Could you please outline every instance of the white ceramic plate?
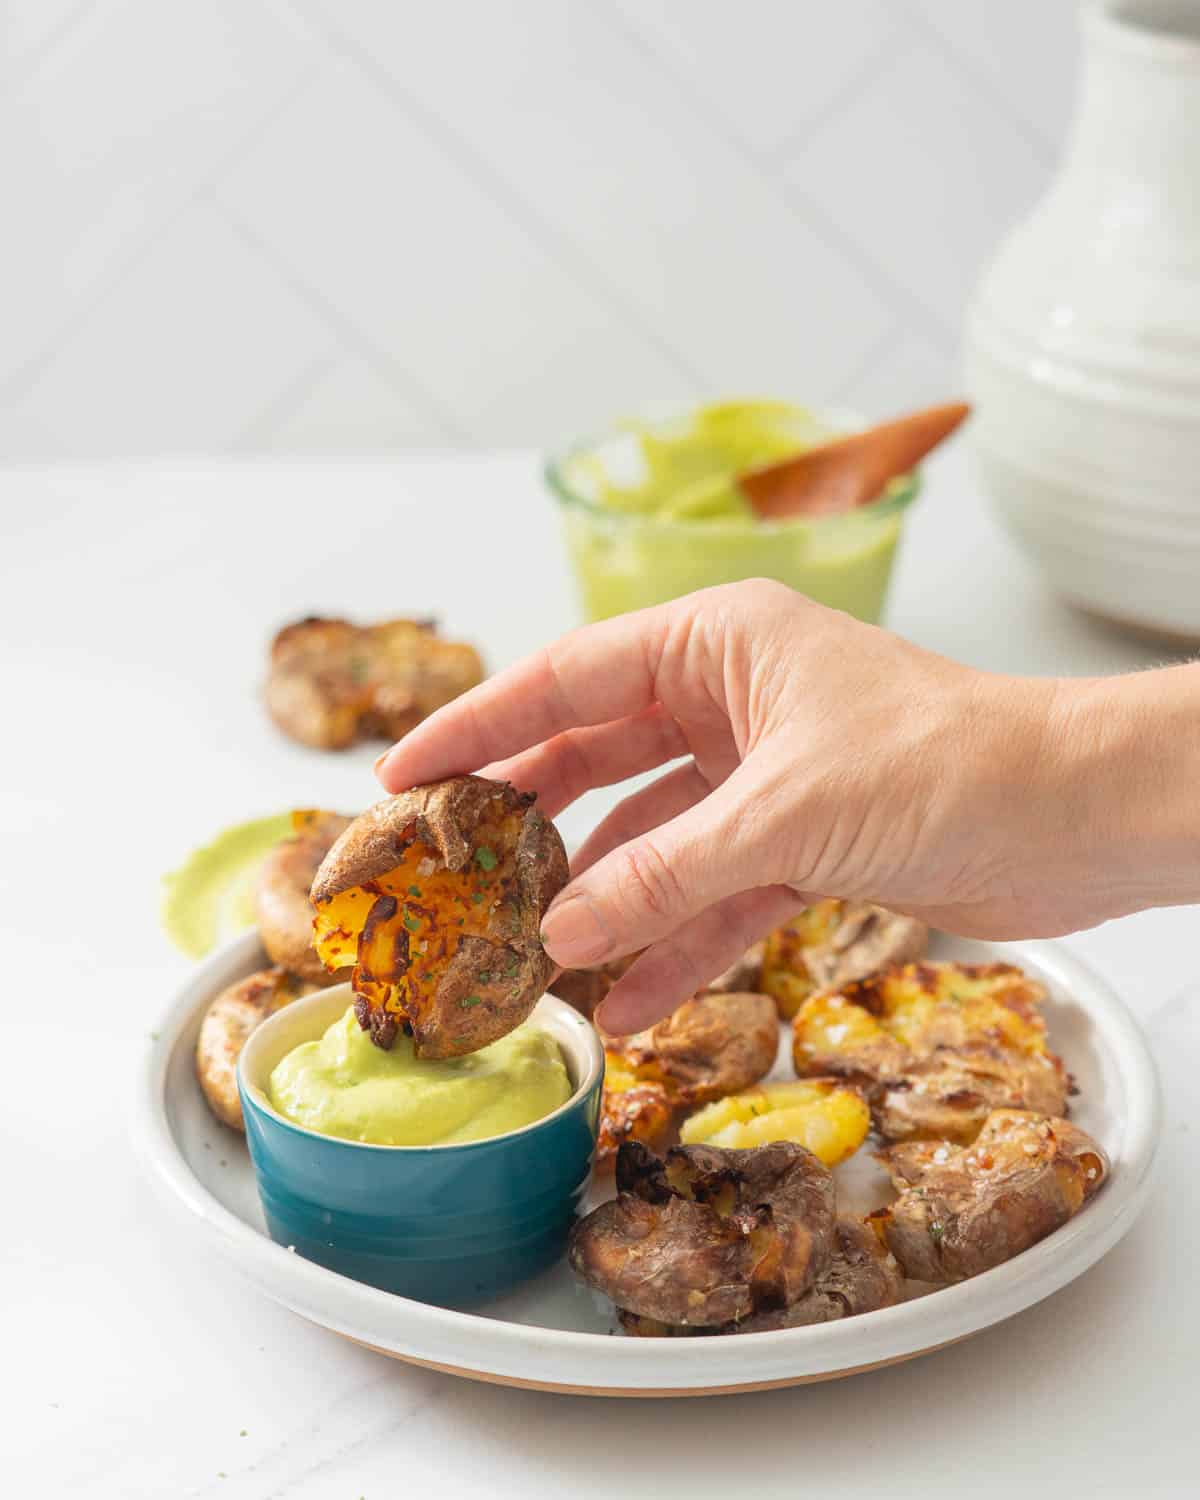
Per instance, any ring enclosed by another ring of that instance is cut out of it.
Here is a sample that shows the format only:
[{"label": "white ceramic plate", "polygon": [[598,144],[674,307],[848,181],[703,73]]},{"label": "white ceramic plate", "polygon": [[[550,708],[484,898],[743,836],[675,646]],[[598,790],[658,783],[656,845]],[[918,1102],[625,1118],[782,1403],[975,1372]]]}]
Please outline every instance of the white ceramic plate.
[{"label": "white ceramic plate", "polygon": [[[669,1341],[615,1337],[612,1311],[605,1299],[579,1286],[563,1264],[511,1296],[468,1313],[412,1301],[360,1284],[293,1255],[267,1237],[244,1140],[212,1119],[194,1078],[192,1056],[201,1015],[216,992],[265,963],[256,937],[247,933],[203,962],[165,1015],[148,1063],[134,1117],[138,1143],[154,1179],[205,1240],[270,1297],[320,1325],[396,1357],[484,1380],[580,1393],[641,1396],[706,1394],[772,1387],[830,1378],[913,1357],[979,1331],[1045,1298],[1089,1268],[1126,1233],[1144,1202],[1159,1128],[1160,1104],[1155,1068],[1136,1022],[1105,982],[1056,943],[988,944],[938,938],[933,951],[938,957],[1016,962],[1046,982],[1052,995],[1045,1008],[1051,1039],[1080,1086],[1072,1117],[1104,1145],[1112,1160],[1111,1180],[1081,1214],[1038,1245],[981,1277],[878,1312],[822,1326],[719,1338]],[[864,1189],[860,1166],[844,1183],[844,1196],[856,1199]]]}]

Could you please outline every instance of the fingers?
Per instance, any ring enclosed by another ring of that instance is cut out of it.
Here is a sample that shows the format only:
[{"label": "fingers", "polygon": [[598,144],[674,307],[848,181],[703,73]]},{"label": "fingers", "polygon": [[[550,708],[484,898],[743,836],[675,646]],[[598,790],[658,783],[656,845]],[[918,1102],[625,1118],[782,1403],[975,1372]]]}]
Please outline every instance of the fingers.
[{"label": "fingers", "polygon": [[512,782],[519,790],[536,792],[541,813],[554,818],[587,790],[608,785],[649,770],[687,753],[687,742],[676,720],[657,704],[636,715],[611,723],[568,730],[511,758],[485,767],[480,774]]},{"label": "fingers", "polygon": [[640,790],[629,795],[601,821],[576,852],[571,861],[572,874],[578,876],[616,848],[687,811],[711,792],[711,785],[693,762],[676,768]]},{"label": "fingers", "polygon": [[639,1031],[659,1021],[704,987],[739,958],[750,945],[787,920],[803,903],[795,892],[783,886],[770,886],[744,892],[718,903],[642,954],[604,999],[594,1019],[603,1030],[618,1036]]},{"label": "fingers", "polygon": [[724,898],[777,880],[775,852],[757,818],[756,781],[744,765],[693,808],[620,846],[573,879],[552,904],[542,923],[542,941],[553,960],[565,966],[589,966],[644,947],[669,935],[700,912]]},{"label": "fingers", "polygon": [[621,616],[577,630],[488,680],[430,716],[376,762],[376,774],[387,790],[393,792],[513,757],[522,751],[578,726],[606,724],[641,712],[655,701],[655,671],[670,624],[672,605]]}]

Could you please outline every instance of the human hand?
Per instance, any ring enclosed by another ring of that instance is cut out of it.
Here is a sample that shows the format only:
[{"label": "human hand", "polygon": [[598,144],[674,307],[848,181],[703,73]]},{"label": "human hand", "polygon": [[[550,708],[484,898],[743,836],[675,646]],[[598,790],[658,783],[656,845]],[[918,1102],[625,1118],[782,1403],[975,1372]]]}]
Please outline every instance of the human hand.
[{"label": "human hand", "polygon": [[487,681],[426,720],[376,763],[381,782],[391,791],[473,769],[538,793],[540,807],[553,818],[583,793],[680,758],[690,758],[620,804],[595,830],[572,860],[572,880],[546,914],[542,940],[556,964],[586,967],[646,948],[604,1001],[601,1024],[616,1034],[649,1026],[733,962],[745,948],[818,894],[873,901],[963,935],[996,938],[1058,934],[1127,908],[1091,867],[1101,831],[1071,780],[1062,747],[1077,736],[1078,707],[1063,681],[998,677],[968,669],[762,580],[706,590],[675,602],[579,629]]}]

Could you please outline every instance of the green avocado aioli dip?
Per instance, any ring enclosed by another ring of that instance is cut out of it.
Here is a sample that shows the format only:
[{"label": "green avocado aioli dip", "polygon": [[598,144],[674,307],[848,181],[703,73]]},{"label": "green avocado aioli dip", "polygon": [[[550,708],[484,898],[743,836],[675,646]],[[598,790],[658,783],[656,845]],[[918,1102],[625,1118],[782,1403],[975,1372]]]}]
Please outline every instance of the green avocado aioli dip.
[{"label": "green avocado aioli dip", "polygon": [[193,852],[179,869],[165,876],[162,918],[169,939],[188,956],[199,958],[208,952],[217,942],[255,925],[254,888],[259,866],[270,850],[293,830],[291,813],[285,812],[234,825],[220,833],[210,843]]},{"label": "green avocado aioli dip", "polygon": [[573,1089],[558,1045],[544,1031],[528,1022],[478,1052],[447,1060],[417,1060],[410,1039],[400,1035],[388,1052],[378,1048],[359,1026],[352,1007],[317,1040],[298,1045],[275,1066],[269,1081],[269,1099],[277,1112],[295,1123],[324,1135],[376,1145],[425,1146],[470,1142],[498,1136],[546,1117],[569,1099]]},{"label": "green avocado aioli dip", "polygon": [[805,408],[781,401],[747,400],[715,403],[657,421],[626,423],[605,439],[578,447],[548,468],[549,483],[562,502],[567,538],[586,613],[594,619],[663,602],[703,587],[758,576],[773,577],[822,602],[876,622],[882,610],[905,504],[917,491],[911,475],[895,480],[880,502],[843,515],[769,522],[759,521],[734,481],[737,474],[787,458],[836,434]]}]

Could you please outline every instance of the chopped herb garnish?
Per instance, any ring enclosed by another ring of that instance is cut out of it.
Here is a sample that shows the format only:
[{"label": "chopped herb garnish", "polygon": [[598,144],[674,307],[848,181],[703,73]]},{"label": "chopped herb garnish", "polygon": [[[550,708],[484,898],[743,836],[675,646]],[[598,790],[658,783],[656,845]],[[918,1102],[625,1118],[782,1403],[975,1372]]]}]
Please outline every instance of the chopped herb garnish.
[{"label": "chopped herb garnish", "polygon": [[492,849],[486,846],[482,846],[475,850],[475,860],[484,871],[491,871],[497,866],[497,857]]},{"label": "chopped herb garnish", "polygon": [[411,884],[408,888],[408,894],[419,899],[422,893],[420,887]]},{"label": "chopped herb garnish", "polygon": [[461,1008],[470,1008],[478,1005],[482,1003],[482,997],[475,995],[470,995],[462,999],[459,1003]]},{"label": "chopped herb garnish", "polygon": [[516,976],[520,969],[520,960],[514,958],[509,966],[505,971],[504,978],[512,978]]},{"label": "chopped herb garnish", "polygon": [[930,1236],[935,1244],[939,1244],[943,1238],[945,1233],[945,1227],[943,1223],[935,1220],[930,1223],[929,1230]]},{"label": "chopped herb garnish", "polygon": [[419,921],[409,913],[406,913],[403,920],[403,924],[409,932],[415,932],[419,930]]}]

